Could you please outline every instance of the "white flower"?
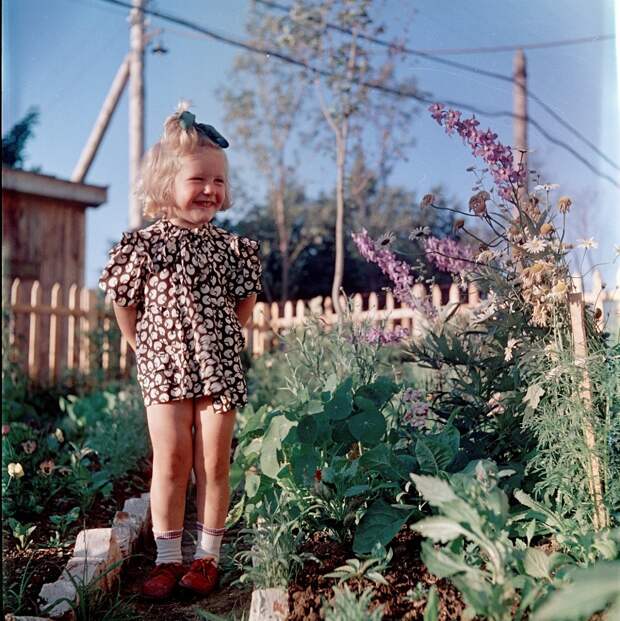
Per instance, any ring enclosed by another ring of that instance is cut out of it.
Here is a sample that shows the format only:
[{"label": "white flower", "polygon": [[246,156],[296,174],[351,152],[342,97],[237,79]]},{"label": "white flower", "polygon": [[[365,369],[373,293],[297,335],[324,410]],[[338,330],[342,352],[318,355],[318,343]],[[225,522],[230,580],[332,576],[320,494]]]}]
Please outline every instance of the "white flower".
[{"label": "white flower", "polygon": [[476,262],[481,263],[488,263],[492,261],[492,260],[496,258],[496,253],[491,250],[484,250],[479,253],[475,258]]},{"label": "white flower", "polygon": [[543,252],[547,246],[548,242],[535,236],[523,244],[523,248],[528,252],[532,254],[537,254]]},{"label": "white flower", "polygon": [[580,239],[576,240],[578,241],[577,247],[579,248],[583,248],[587,250],[590,249],[594,249],[598,248],[598,242],[592,238],[588,238],[586,239]]},{"label": "white flower", "polygon": [[513,350],[516,345],[517,345],[519,339],[511,338],[507,341],[507,345],[504,351],[504,360],[508,362],[509,360],[510,362],[513,358]]},{"label": "white flower", "polygon": [[568,286],[565,280],[561,279],[551,288],[551,297],[555,299],[563,298],[568,292]]},{"label": "white flower", "polygon": [[56,428],[56,429],[53,434],[58,441],[60,443],[64,442],[64,435],[63,431],[59,428]]},{"label": "white flower", "polygon": [[9,463],[7,467],[7,471],[9,475],[9,477],[13,477],[18,479],[24,476],[24,471],[22,465],[19,463]]},{"label": "white flower", "polygon": [[420,237],[427,236],[431,235],[431,229],[427,225],[423,227],[416,227],[409,235],[409,240],[414,240]]},{"label": "white flower", "polygon": [[387,247],[391,245],[395,237],[394,232],[386,232],[379,237],[376,242],[376,247]]},{"label": "white flower", "polygon": [[543,185],[539,185],[535,186],[534,190],[535,192],[540,191],[548,192],[560,188],[559,184],[541,184]]}]

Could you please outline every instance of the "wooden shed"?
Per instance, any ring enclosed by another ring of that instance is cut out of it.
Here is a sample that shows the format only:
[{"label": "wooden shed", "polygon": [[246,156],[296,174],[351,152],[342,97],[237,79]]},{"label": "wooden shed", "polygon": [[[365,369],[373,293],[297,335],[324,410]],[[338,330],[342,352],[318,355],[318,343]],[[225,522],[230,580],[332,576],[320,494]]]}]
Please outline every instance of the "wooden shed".
[{"label": "wooden shed", "polygon": [[38,279],[43,289],[48,289],[57,281],[65,288],[74,283],[83,287],[85,268],[85,229],[86,209],[100,206],[107,201],[107,187],[77,183],[42,174],[2,167],[3,198],[2,203],[2,216],[3,226],[2,243],[4,268],[3,279],[10,281],[17,277],[26,284]]}]

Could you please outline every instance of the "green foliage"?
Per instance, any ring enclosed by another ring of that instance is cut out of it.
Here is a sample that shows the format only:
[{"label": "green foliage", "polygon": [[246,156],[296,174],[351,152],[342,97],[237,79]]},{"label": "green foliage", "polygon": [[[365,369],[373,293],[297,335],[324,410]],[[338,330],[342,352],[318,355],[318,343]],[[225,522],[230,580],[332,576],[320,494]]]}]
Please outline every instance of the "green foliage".
[{"label": "green foliage", "polygon": [[27,595],[27,591],[37,567],[33,565],[34,554],[31,555],[21,573],[15,581],[8,585],[8,572],[3,572],[3,588],[4,610],[10,610],[15,616],[25,612],[30,607],[35,608],[34,602],[29,601]]},{"label": "green foliage", "polygon": [[[563,339],[558,331],[539,356],[530,362],[531,383],[527,394],[534,394],[537,398],[528,401],[523,422],[524,427],[537,437],[538,450],[532,455],[527,467],[527,472],[538,476],[534,491],[537,496],[545,494],[552,502],[556,512],[575,520],[587,530],[593,511],[593,501],[588,485],[591,452],[586,443],[584,429],[589,424],[596,439],[595,453],[601,466],[605,505],[611,514],[620,513],[620,479],[614,474],[620,471],[620,345],[610,346],[593,341],[591,353],[583,365],[575,364],[571,343]],[[581,391],[585,371],[589,379],[591,402],[582,398]]]},{"label": "green foliage", "polygon": [[[461,593],[469,608],[469,619],[474,614],[498,621],[523,618],[545,594],[561,583],[564,567],[572,561],[563,554],[553,553],[549,555],[539,548],[530,548],[524,540],[511,540],[509,536],[509,508],[508,497],[498,486],[499,479],[509,473],[500,471],[492,462],[473,462],[461,473],[451,475],[449,482],[435,477],[412,475],[413,480],[423,498],[439,511],[439,515],[423,519],[413,524],[412,528],[430,540],[422,543],[422,558],[430,571],[439,577],[449,578]],[[516,616],[511,610],[518,594],[520,594]],[[432,542],[446,544],[438,548]]]},{"label": "green foliage", "polygon": [[26,158],[25,152],[26,144],[33,134],[33,128],[38,123],[39,117],[39,112],[37,108],[30,108],[24,117],[17,122],[2,139],[2,164],[11,168],[15,168],[22,169]]},{"label": "green foliage", "polygon": [[306,559],[314,557],[307,554],[296,552],[303,538],[303,533],[299,528],[299,522],[286,511],[285,505],[282,501],[278,506],[269,507],[264,518],[250,528],[241,531],[241,541],[238,547],[243,548],[249,546],[249,549],[243,549],[235,555],[235,562],[243,573],[238,581],[240,584],[251,583],[255,589],[286,588]]},{"label": "green foliage", "polygon": [[333,588],[334,595],[330,601],[323,606],[322,611],[325,621],[378,621],[382,618],[383,606],[378,606],[370,610],[369,608],[372,598],[372,589],[366,589],[358,595],[349,589],[347,585],[342,588]]},{"label": "green foliage", "polygon": [[337,568],[334,571],[324,575],[326,577],[339,578],[338,586],[352,579],[357,579],[366,578],[378,584],[388,584],[382,574],[387,568],[392,559],[393,553],[391,549],[387,550],[378,542],[374,547],[370,556],[361,560],[358,558],[348,559],[344,565]]},{"label": "green foliage", "polygon": [[30,546],[32,534],[37,527],[31,524],[23,524],[12,518],[8,518],[8,522],[13,536],[19,543],[18,548],[24,550]]}]

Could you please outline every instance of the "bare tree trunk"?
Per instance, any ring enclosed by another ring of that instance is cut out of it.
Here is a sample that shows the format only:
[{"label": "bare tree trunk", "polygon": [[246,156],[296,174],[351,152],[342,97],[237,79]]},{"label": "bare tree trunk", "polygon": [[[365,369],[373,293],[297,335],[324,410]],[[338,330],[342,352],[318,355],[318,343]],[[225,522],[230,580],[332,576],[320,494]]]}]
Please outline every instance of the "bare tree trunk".
[{"label": "bare tree trunk", "polygon": [[335,263],[331,294],[333,307],[337,314],[341,315],[343,309],[340,304],[340,289],[342,285],[344,266],[344,182],[346,159],[348,125],[348,121],[346,118],[341,128],[341,132],[337,142],[337,156],[336,160],[337,168],[336,199],[336,205],[337,211],[336,215],[335,238]]},{"label": "bare tree trunk", "polygon": [[284,166],[281,161],[278,167],[279,173],[279,182],[275,190],[275,217],[278,236],[278,246],[281,257],[281,301],[285,302],[288,298],[288,284],[290,264],[289,255],[289,232],[286,225],[285,216],[285,192],[286,188],[284,178]]}]

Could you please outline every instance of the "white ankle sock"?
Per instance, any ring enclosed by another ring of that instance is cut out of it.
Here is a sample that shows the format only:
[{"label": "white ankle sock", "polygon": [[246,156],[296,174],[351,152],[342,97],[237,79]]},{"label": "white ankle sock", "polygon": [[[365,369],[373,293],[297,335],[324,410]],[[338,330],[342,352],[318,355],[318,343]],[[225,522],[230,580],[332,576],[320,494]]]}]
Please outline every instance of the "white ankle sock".
[{"label": "white ankle sock", "polygon": [[167,563],[182,563],[181,543],[183,530],[160,531],[160,532],[153,531],[157,552],[156,565]]},{"label": "white ankle sock", "polygon": [[196,522],[197,534],[197,544],[194,559],[201,559],[207,557],[213,557],[217,566],[220,556],[220,550],[222,539],[226,529],[225,528],[215,529],[205,527],[203,523]]}]

